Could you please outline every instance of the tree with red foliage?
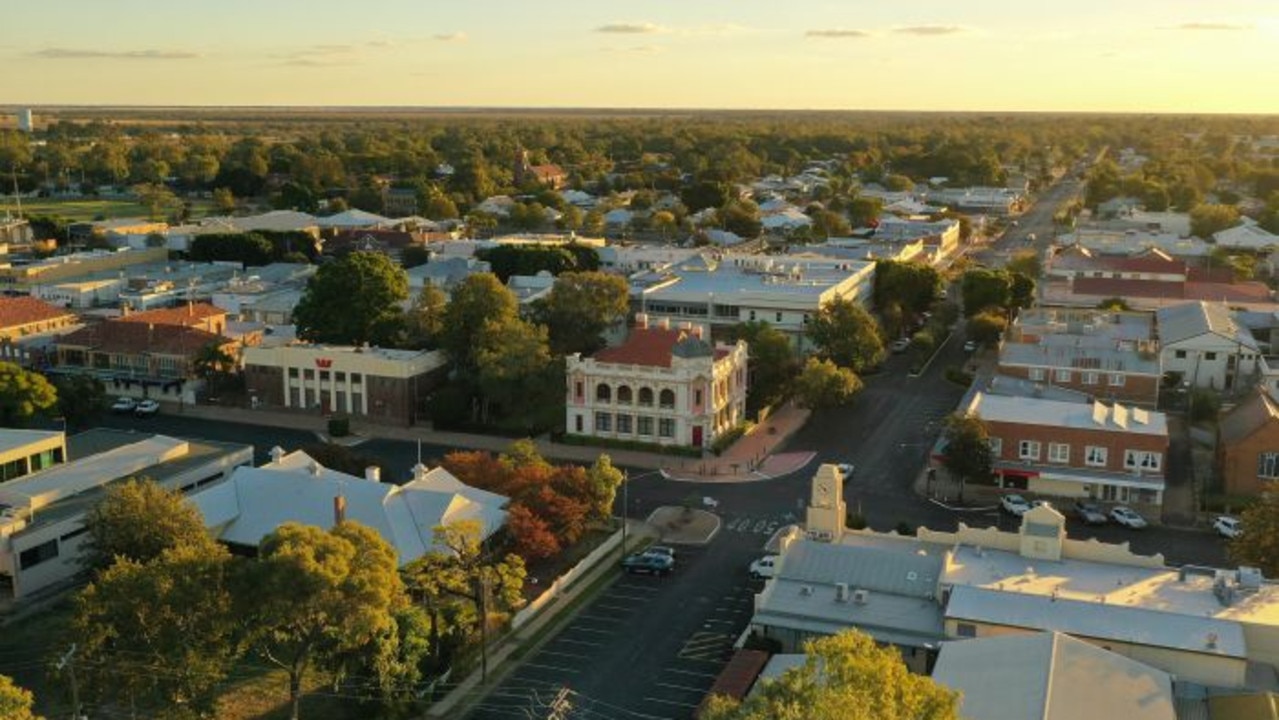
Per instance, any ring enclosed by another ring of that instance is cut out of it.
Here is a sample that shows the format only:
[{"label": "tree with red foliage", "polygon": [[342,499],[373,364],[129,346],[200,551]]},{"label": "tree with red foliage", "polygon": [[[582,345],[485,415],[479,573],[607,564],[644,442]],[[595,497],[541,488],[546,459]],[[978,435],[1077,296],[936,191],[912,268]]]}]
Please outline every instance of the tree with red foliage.
[{"label": "tree with red foliage", "polygon": [[558,539],[545,521],[536,515],[527,507],[521,504],[513,504],[509,507],[506,527],[514,544],[516,553],[528,561],[550,557],[560,552],[562,547]]}]

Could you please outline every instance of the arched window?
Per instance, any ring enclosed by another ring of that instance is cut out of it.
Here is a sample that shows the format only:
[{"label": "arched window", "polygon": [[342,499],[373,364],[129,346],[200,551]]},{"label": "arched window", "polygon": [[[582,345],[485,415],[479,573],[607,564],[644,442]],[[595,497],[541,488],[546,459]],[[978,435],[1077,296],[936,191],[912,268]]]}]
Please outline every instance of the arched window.
[{"label": "arched window", "polygon": [[607,384],[601,383],[597,385],[596,392],[596,401],[601,402],[611,402],[611,388]]},{"label": "arched window", "polygon": [[638,398],[638,404],[641,406],[652,407],[654,403],[654,394],[652,389],[647,387],[643,387],[639,389]]},{"label": "arched window", "polygon": [[617,403],[623,405],[629,405],[633,403],[632,390],[628,385],[622,385],[617,388]]},{"label": "arched window", "polygon": [[665,389],[659,393],[659,406],[662,408],[674,408],[675,404],[675,394],[673,390]]}]

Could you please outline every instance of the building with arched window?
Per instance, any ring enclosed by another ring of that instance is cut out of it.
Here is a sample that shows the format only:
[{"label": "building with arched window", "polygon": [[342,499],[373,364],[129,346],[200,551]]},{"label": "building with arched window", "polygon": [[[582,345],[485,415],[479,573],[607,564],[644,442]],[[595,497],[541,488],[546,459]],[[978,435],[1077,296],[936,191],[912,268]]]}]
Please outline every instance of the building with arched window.
[{"label": "building with arched window", "polygon": [[645,314],[636,317],[636,326],[622,345],[605,349],[586,359],[577,354],[567,357],[567,432],[571,434],[668,445],[708,447],[721,435],[744,421],[747,383],[747,343],[712,345],[702,327],[685,323],[675,326],[664,320],[650,327]]}]

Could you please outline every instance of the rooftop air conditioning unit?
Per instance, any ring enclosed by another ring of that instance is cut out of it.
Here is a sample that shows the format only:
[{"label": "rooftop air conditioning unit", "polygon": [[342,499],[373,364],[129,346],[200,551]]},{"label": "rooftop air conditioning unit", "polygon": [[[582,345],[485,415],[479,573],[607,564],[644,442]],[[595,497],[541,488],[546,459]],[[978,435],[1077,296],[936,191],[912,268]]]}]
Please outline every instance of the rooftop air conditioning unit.
[{"label": "rooftop air conditioning unit", "polygon": [[811,596],[813,592],[812,586],[806,585],[800,587],[800,595],[803,597]]},{"label": "rooftop air conditioning unit", "polygon": [[853,602],[861,606],[867,604],[869,597],[869,591],[864,589],[858,589],[853,592]]},{"label": "rooftop air conditioning unit", "polygon": [[844,603],[849,600],[849,587],[847,583],[836,583],[836,602]]}]

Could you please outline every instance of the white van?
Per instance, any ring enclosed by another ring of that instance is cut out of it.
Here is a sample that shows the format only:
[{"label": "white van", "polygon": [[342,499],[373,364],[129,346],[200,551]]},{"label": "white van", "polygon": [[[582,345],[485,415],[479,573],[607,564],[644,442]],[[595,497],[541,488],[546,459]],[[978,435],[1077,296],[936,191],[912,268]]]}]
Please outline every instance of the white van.
[{"label": "white van", "polygon": [[769,555],[752,562],[749,569],[751,578],[756,579],[765,579],[774,577],[776,573],[777,568],[780,564],[780,558],[775,555]]}]

